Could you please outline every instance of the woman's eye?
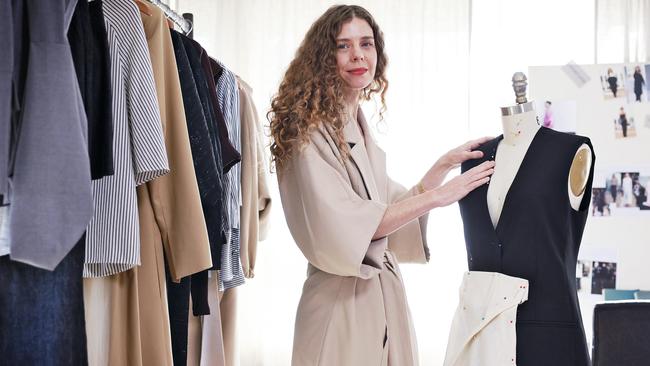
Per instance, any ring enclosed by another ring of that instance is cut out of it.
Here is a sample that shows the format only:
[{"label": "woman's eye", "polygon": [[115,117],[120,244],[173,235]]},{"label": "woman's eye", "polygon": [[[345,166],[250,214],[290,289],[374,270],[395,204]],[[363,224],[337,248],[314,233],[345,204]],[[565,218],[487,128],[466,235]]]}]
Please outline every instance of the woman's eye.
[{"label": "woman's eye", "polygon": [[371,47],[375,45],[371,42],[365,42],[361,44],[363,45],[361,46],[366,47]]},{"label": "woman's eye", "polygon": [[348,45],[346,44],[338,44],[337,47],[339,49],[344,49],[348,48]]}]

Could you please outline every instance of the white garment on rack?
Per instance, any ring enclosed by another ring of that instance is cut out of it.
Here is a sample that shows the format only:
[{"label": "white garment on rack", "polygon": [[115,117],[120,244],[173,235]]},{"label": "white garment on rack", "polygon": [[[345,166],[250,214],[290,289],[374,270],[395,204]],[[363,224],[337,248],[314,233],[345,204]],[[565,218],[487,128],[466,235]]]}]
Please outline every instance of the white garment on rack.
[{"label": "white garment on rack", "polygon": [[9,234],[9,227],[8,223],[9,215],[9,206],[0,206],[0,256],[6,255],[10,253]]},{"label": "white garment on rack", "polygon": [[526,301],[528,297],[528,280],[509,276],[500,273],[471,271],[465,273],[459,295],[460,300],[452,324],[449,336],[444,366],[491,366],[516,365],[516,318],[518,305]]}]

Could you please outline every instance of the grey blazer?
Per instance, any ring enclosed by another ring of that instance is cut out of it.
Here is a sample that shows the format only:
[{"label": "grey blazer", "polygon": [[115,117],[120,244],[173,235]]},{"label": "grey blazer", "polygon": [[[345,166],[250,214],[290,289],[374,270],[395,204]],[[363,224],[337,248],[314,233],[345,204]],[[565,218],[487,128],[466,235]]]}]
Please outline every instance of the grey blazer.
[{"label": "grey blazer", "polygon": [[20,104],[14,147],[13,175],[10,179],[10,212],[9,223],[11,259],[52,271],[80,239],[92,215],[91,181],[87,143],[87,122],[68,42],[67,31],[77,0],[26,0],[25,15],[29,30],[29,39],[23,39],[27,60],[21,64],[28,65],[25,71],[24,87],[18,96]]}]

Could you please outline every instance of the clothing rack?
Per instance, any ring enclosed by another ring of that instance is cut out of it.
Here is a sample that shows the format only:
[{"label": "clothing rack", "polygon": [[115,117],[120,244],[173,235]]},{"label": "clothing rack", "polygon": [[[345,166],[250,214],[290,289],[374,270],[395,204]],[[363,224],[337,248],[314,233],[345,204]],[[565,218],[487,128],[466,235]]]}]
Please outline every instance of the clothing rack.
[{"label": "clothing rack", "polygon": [[186,35],[190,35],[193,30],[193,24],[189,17],[185,18],[177,13],[173,10],[166,4],[159,0],[148,0],[153,4],[160,8],[164,12],[165,16],[171,20],[177,25],[178,25],[182,32]]}]

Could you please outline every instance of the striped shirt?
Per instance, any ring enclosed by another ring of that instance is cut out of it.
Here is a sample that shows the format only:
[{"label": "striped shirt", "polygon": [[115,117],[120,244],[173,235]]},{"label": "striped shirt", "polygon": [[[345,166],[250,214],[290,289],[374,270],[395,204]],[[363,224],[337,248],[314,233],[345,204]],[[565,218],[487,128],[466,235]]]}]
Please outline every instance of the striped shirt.
[{"label": "striped shirt", "polygon": [[136,186],[165,174],[169,171],[152,69],[145,36],[138,8],[131,0],[103,0],[103,8],[111,61],[112,107],[114,130],[114,148],[113,152],[114,174],[92,182],[95,211],[87,229],[84,277],[106,276],[125,271],[140,264],[140,238]]},{"label": "striped shirt", "polygon": [[[239,255],[240,249],[239,234],[241,195],[241,163],[234,165],[226,175],[226,182],[225,186],[227,215],[229,231],[226,244],[222,246],[222,259],[219,283],[219,289],[235,287],[244,283],[244,277]],[[241,132],[239,91],[235,75],[221,64],[223,72],[216,85],[218,102],[222,110],[228,128],[229,138],[236,150],[241,152]]]}]

